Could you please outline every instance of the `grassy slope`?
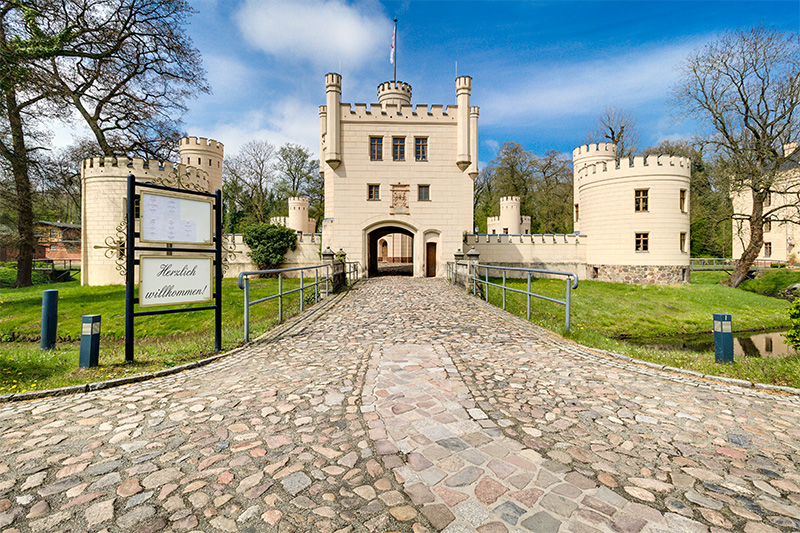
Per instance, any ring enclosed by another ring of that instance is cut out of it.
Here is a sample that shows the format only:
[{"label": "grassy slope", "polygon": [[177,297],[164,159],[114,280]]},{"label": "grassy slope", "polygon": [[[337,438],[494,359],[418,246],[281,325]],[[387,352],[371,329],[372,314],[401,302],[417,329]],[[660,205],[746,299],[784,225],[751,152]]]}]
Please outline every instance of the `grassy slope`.
[{"label": "grassy slope", "polygon": [[[638,286],[586,281],[581,281],[578,289],[573,292],[571,330],[566,336],[584,345],[625,354],[636,358],[713,375],[727,376],[757,382],[800,387],[800,357],[779,359],[757,358],[737,358],[734,364],[722,365],[715,363],[713,352],[699,353],[650,349],[626,342],[622,339],[647,339],[712,332],[712,313],[719,312],[733,314],[734,330],[776,329],[788,326],[788,302],[716,284],[726,275],[717,273],[694,273],[692,285]],[[549,302],[533,299],[531,321],[564,334],[564,306]],[[565,281],[540,279],[532,283],[532,291],[561,300],[565,297]],[[526,313],[526,299],[523,295],[508,293],[506,310],[523,317]],[[490,288],[490,303],[502,306],[500,289]],[[526,282],[508,280],[508,284],[524,289]]]},{"label": "grassy slope", "polygon": [[[0,394],[30,389],[41,389],[95,381],[152,371],[205,357],[213,352],[213,310],[136,318],[135,323],[135,364],[124,364],[124,287],[116,286],[94,287],[80,287],[77,282],[60,284],[0,291],[0,339],[7,341],[0,341]],[[241,344],[243,337],[243,292],[236,285],[236,279],[225,279],[223,283],[223,349],[229,349]],[[83,314],[98,314],[102,316],[100,351],[100,367],[78,370],[80,327]],[[42,291],[55,287],[59,289],[58,318],[58,342],[54,351],[42,352],[39,348]],[[251,308],[251,338],[266,331],[276,323],[277,300],[261,303]],[[276,293],[277,280],[254,280],[251,284],[251,300]],[[299,292],[284,299],[284,317],[299,311]],[[300,286],[298,279],[284,280],[284,289]],[[24,339],[24,342],[6,342],[11,339]]]}]

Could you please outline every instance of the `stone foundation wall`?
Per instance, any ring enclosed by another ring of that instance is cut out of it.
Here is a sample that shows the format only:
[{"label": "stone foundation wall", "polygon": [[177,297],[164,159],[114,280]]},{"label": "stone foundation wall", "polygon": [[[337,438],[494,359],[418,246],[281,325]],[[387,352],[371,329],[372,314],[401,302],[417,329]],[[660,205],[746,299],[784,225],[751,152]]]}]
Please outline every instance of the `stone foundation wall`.
[{"label": "stone foundation wall", "polygon": [[634,265],[630,266],[618,265],[596,265],[588,264],[587,269],[587,279],[599,281],[636,284],[665,284],[690,283],[690,269],[686,266]]}]

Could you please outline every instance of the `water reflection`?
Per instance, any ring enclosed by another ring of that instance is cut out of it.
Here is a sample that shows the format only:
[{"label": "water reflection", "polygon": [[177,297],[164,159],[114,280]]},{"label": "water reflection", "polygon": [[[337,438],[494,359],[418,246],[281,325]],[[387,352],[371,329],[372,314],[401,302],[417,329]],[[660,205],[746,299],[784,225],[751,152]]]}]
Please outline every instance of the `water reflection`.
[{"label": "water reflection", "polygon": [[[796,356],[799,352],[789,345],[785,343],[784,332],[772,332],[755,334],[744,332],[734,334],[734,356],[764,357],[779,358]],[[648,341],[640,343],[645,347],[663,350],[679,350],[699,352],[714,352],[714,342],[713,335],[709,335],[686,340],[675,340],[656,344]]]}]

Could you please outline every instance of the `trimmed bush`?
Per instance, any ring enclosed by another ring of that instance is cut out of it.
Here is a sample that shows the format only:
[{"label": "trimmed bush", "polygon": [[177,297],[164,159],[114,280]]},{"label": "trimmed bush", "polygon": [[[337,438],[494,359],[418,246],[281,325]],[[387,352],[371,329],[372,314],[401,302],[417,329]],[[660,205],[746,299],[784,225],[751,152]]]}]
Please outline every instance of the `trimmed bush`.
[{"label": "trimmed bush", "polygon": [[275,268],[283,262],[286,253],[290,250],[296,250],[297,246],[296,232],[292,229],[274,225],[258,224],[245,228],[243,235],[244,242],[250,247],[249,255],[261,271]]}]

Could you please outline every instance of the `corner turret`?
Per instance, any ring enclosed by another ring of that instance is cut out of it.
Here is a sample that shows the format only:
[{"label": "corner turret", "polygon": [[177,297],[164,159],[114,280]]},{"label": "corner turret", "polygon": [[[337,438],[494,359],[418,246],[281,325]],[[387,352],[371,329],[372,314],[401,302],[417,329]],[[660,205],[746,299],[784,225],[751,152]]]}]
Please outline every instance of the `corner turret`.
[{"label": "corner turret", "polygon": [[334,170],[338,168],[342,161],[342,157],[340,141],[340,133],[341,111],[340,107],[341,99],[341,84],[342,78],[340,74],[336,73],[328,73],[326,76],[327,120],[326,133],[326,152],[324,158],[325,162]]},{"label": "corner turret", "polygon": [[470,165],[472,161],[470,153],[470,98],[472,77],[467,76],[459,76],[456,80],[457,115],[458,119],[457,134],[457,158],[456,163],[460,170],[465,171]]}]

